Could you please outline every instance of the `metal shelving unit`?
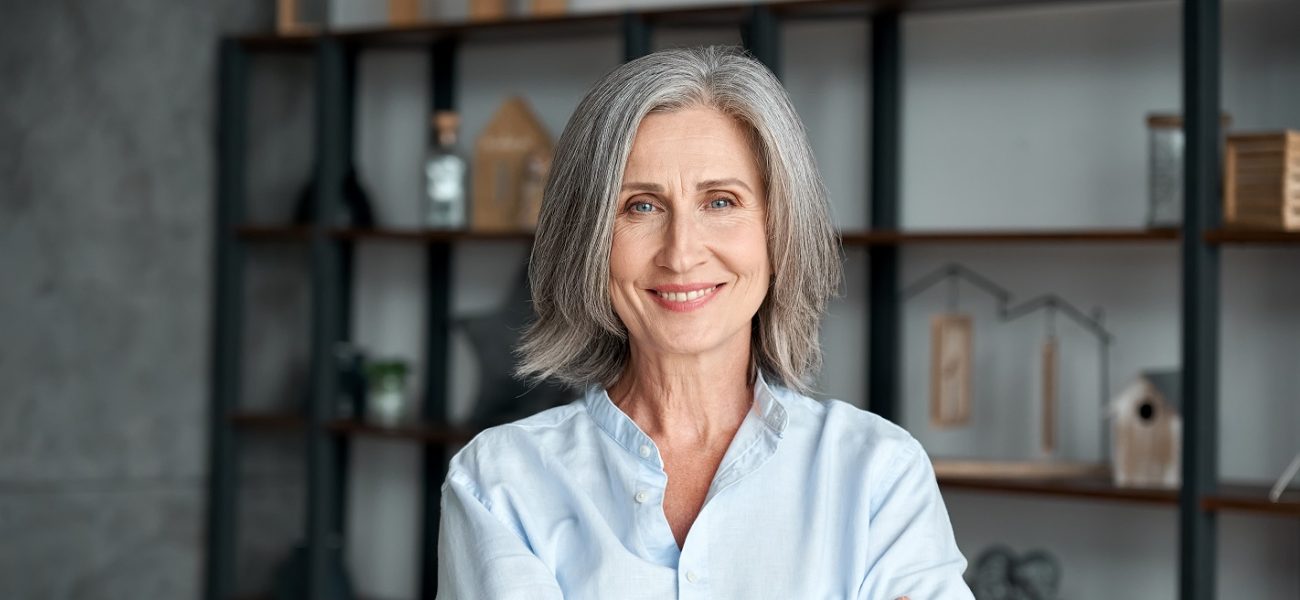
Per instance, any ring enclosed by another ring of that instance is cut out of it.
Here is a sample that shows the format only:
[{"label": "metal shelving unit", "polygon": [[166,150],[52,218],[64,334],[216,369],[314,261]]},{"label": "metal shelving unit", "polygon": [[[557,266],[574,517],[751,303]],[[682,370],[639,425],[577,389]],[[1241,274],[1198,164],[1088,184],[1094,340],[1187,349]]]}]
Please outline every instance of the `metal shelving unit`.
[{"label": "metal shelving unit", "polygon": [[[899,420],[899,246],[916,244],[1125,243],[1178,243],[1181,250],[1184,417],[1184,485],[1181,491],[1118,490],[1104,483],[943,479],[944,488],[1177,506],[1180,517],[1179,596],[1186,600],[1212,599],[1215,589],[1216,513],[1227,509],[1293,516],[1300,515],[1300,498],[1289,496],[1278,506],[1261,502],[1259,487],[1220,485],[1217,472],[1219,248],[1234,243],[1300,244],[1297,234],[1245,233],[1220,230],[1217,141],[1219,136],[1220,0],[1183,0],[1183,98],[1186,139],[1185,223],[1179,230],[900,231],[899,206],[902,105],[901,15],[909,12],[1006,6],[1030,3],[1026,0],[814,0],[714,7],[365,29],[308,36],[247,35],[224,38],[220,43],[214,333],[212,372],[211,452],[205,597],[209,600],[233,598],[237,472],[240,435],[256,430],[293,431],[305,436],[308,479],[306,537],[309,548],[309,597],[325,597],[325,539],[341,530],[348,440],[360,435],[409,440],[424,447],[422,595],[431,598],[436,590],[439,490],[451,446],[468,440],[476,432],[435,422],[422,426],[387,428],[334,419],[330,412],[335,383],[329,360],[332,345],[348,336],[352,246],[357,243],[412,243],[426,246],[428,282],[424,414],[446,417],[452,254],[459,243],[470,240],[531,241],[531,235],[299,226],[254,226],[244,223],[246,129],[248,125],[249,61],[265,53],[311,53],[316,63],[316,213],[323,224],[340,203],[339,188],[351,153],[356,54],[365,49],[412,48],[430,51],[433,110],[455,109],[456,55],[460,42],[621,33],[624,61],[650,52],[655,29],[678,27],[740,27],[745,46],[780,76],[780,24],[795,19],[864,19],[870,22],[870,143],[870,229],[843,233],[844,244],[868,248],[870,329],[869,410],[892,420]],[[248,244],[305,243],[310,255],[312,290],[310,410],[304,415],[241,412],[239,403],[243,276]],[[1131,0],[1062,0],[1070,4]]]}]

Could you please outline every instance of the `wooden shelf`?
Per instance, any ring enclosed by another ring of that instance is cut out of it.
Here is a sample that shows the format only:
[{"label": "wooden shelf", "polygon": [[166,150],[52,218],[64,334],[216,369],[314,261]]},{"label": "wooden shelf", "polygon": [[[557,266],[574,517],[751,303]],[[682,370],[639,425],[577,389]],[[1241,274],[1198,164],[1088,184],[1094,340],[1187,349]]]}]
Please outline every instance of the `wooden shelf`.
[{"label": "wooden shelf", "polygon": [[1220,229],[1205,232],[1205,242],[1216,244],[1278,245],[1295,244],[1300,245],[1300,231],[1277,231],[1230,229]]},{"label": "wooden shelf", "polygon": [[963,244],[967,243],[986,244],[1025,243],[1135,243],[1165,242],[1178,240],[1180,236],[1178,229],[1063,229],[1059,230],[900,230],[881,230],[842,233],[843,245],[868,246],[881,246],[911,244]]},{"label": "wooden shelf", "polygon": [[1291,489],[1283,493],[1278,502],[1274,503],[1269,500],[1270,486],[1259,484],[1225,484],[1220,486],[1217,492],[1202,498],[1201,504],[1202,510],[1223,512],[1230,511],[1235,512],[1240,511],[1285,516],[1300,517],[1300,490]]},{"label": "wooden shelf", "polygon": [[[370,46],[419,47],[437,38],[450,37],[474,40],[492,40],[551,39],[589,35],[613,35],[619,32],[624,12],[599,11],[546,16],[507,17],[503,19],[474,21],[423,22],[410,25],[380,25],[344,28],[321,34],[280,35],[273,33],[261,33],[238,36],[234,38],[246,49],[256,51],[298,51],[312,47],[314,42],[327,36],[347,42]],[[1051,2],[1075,4],[1131,3],[1143,0],[799,0],[762,3],[782,20],[865,19],[879,12],[898,9],[907,12],[922,12],[1030,5],[1039,6]],[[750,13],[750,3],[720,1],[713,6],[675,7],[634,11],[653,28],[735,27],[745,23]]]},{"label": "wooden shelf", "polygon": [[[1180,237],[1177,229],[1118,229],[1064,230],[923,230],[912,231],[878,230],[840,233],[844,246],[889,246],[909,244],[961,244],[1056,243],[1152,243],[1176,241]],[[342,240],[435,243],[469,241],[533,241],[534,233],[524,231],[481,232],[477,231],[455,231],[413,228],[339,228],[330,230],[329,236]],[[310,226],[255,226],[237,227],[236,232],[241,239],[261,241],[307,241],[311,236]],[[1287,234],[1287,239],[1300,243],[1300,235]]]},{"label": "wooden shelf", "polygon": [[261,225],[246,225],[235,228],[236,237],[250,241],[300,242],[309,240],[312,230],[310,226],[298,225],[271,226]]},{"label": "wooden shelf", "polygon": [[1178,490],[1147,488],[1121,488],[1114,485],[1109,477],[1053,478],[986,478],[948,476],[939,478],[939,485],[948,490],[956,490],[1042,496],[1091,500],[1103,500],[1174,506],[1178,504]]},{"label": "wooden shelf", "polygon": [[297,414],[285,412],[238,412],[231,414],[228,418],[233,425],[241,428],[267,430],[301,430],[306,428],[307,420],[302,416]]},{"label": "wooden shelf", "polygon": [[531,232],[520,231],[514,232],[451,231],[413,228],[407,229],[360,229],[346,228],[331,230],[330,235],[335,238],[356,241],[430,242],[483,241],[526,241],[531,242],[534,236]]},{"label": "wooden shelf", "polygon": [[441,445],[462,444],[466,443],[479,433],[477,429],[420,424],[397,426],[380,426],[354,420],[339,420],[327,424],[330,430],[339,435],[362,436],[415,441],[420,443]]}]

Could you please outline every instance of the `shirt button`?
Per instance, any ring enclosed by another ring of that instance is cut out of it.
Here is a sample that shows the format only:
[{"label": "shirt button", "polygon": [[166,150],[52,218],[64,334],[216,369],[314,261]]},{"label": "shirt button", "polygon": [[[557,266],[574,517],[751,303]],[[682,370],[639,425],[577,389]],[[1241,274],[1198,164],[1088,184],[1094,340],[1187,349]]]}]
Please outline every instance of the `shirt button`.
[{"label": "shirt button", "polygon": [[640,503],[644,503],[648,498],[648,494],[644,491],[638,491],[635,495],[636,502]]},{"label": "shirt button", "polygon": [[688,571],[686,574],[686,578],[688,582],[692,583],[696,583],[699,578],[697,574],[693,571]]},{"label": "shirt button", "polygon": [[642,445],[639,449],[640,456],[644,458],[649,457],[651,453],[651,448],[647,445]]}]

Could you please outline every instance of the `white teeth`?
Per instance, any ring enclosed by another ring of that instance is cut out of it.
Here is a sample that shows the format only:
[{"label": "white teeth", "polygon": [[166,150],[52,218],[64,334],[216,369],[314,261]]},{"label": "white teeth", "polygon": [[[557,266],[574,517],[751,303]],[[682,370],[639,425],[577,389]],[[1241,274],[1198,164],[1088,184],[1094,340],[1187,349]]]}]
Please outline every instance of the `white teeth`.
[{"label": "white teeth", "polygon": [[697,299],[707,295],[715,290],[716,286],[710,288],[692,291],[693,292],[655,292],[661,297],[667,300],[675,302],[685,302]]}]

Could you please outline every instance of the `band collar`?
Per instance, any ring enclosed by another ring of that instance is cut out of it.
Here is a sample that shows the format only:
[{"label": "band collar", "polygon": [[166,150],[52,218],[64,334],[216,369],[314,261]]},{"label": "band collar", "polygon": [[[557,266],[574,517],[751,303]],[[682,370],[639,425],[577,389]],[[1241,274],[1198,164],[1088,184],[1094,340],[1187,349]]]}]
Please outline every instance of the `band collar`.
[{"label": "band collar", "polygon": [[[656,446],[650,437],[625,413],[613,403],[606,389],[599,385],[588,386],[584,399],[587,410],[597,425],[628,451],[661,466],[661,459],[654,450]],[[780,398],[783,389],[779,386],[769,386],[759,369],[754,386],[754,394],[751,412],[778,437],[782,437],[788,422],[788,413]]]}]

